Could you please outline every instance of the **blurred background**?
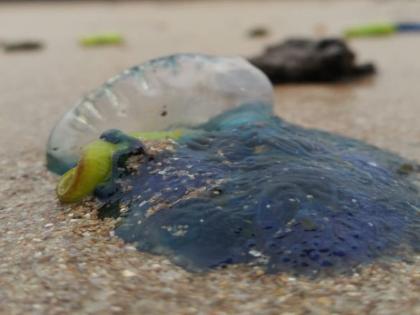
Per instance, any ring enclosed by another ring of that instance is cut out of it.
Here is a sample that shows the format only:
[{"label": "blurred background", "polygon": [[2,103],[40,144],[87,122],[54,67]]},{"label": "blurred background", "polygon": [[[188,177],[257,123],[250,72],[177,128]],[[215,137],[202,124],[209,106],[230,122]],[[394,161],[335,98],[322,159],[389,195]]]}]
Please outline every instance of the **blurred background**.
[{"label": "blurred background", "polygon": [[[0,154],[12,156],[24,151],[43,154],[48,133],[58,119],[84,94],[126,68],[153,58],[178,52],[199,52],[221,55],[237,55],[248,57],[261,53],[267,45],[278,43],[288,38],[299,36],[315,39],[333,36],[341,37],[346,27],[373,22],[411,20],[420,17],[420,1],[335,1],[331,0],[275,1],[262,0],[232,1],[175,1],[18,1],[0,2],[0,43],[6,43],[0,53]],[[410,158],[420,158],[420,110],[418,84],[420,65],[418,61],[420,38],[417,33],[348,40],[360,62],[371,61],[377,65],[377,75],[349,83],[329,84],[318,83],[306,84],[281,84],[276,87],[276,112],[288,120],[307,126],[336,132],[365,140],[376,145],[396,151]],[[96,34],[118,34],[116,42],[109,45],[90,45],[80,41]],[[28,47],[18,47],[24,42]],[[6,49],[7,44],[12,45],[12,49]]]}]

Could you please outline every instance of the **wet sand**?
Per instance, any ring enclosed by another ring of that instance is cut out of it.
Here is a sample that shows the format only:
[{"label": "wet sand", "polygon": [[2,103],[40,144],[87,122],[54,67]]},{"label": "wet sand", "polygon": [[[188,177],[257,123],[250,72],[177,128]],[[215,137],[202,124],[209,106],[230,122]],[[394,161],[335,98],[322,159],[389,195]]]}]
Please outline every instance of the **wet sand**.
[{"label": "wet sand", "polygon": [[[173,265],[163,258],[137,252],[110,234],[110,224],[102,224],[86,209],[70,210],[57,204],[54,194],[55,177],[44,170],[44,150],[48,133],[56,120],[83,94],[125,68],[156,56],[187,51],[249,56],[260,51],[263,45],[293,35],[319,35],[321,28],[326,35],[336,35],[344,26],[365,21],[412,18],[420,11],[420,2],[336,1],[254,1],[238,2],[212,2],[106,3],[0,4],[0,39],[36,38],[45,41],[46,49],[38,52],[7,54],[0,52],[0,171],[0,305],[0,314],[233,314],[420,314],[420,257],[414,257],[407,262],[380,263],[362,268],[352,275],[317,280],[297,279],[286,274],[271,276],[262,275],[260,270],[238,266],[204,275],[192,275]],[[351,84],[325,85],[284,85],[276,88],[276,112],[289,121],[354,137],[396,152],[408,158],[420,160],[420,109],[418,81],[420,70],[418,60],[419,43],[417,35],[402,35],[389,38],[362,40],[353,40],[350,44],[359,54],[361,61],[374,61],[379,68],[378,76]],[[125,46],[87,49],[78,46],[77,39],[82,35],[104,31],[121,31],[126,41]],[[270,36],[262,39],[248,39],[246,31],[259,24],[270,28]]]}]

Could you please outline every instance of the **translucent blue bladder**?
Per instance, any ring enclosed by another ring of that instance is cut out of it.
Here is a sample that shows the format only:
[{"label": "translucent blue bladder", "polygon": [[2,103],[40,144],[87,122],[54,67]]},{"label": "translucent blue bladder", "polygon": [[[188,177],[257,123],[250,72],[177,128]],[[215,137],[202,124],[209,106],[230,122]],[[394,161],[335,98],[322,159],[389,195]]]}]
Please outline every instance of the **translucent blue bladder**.
[{"label": "translucent blue bladder", "polygon": [[51,171],[61,174],[75,165],[80,156],[81,148],[88,143],[98,138],[101,133],[109,129],[116,128],[126,132],[154,131],[193,126],[202,123],[224,111],[246,103],[260,102],[271,109],[273,101],[272,87],[265,75],[241,57],[219,57],[197,54],[179,54],[153,60],[127,70],[109,80],[100,87],[84,97],[69,111],[64,115],[51,132],[47,146],[47,166]]}]

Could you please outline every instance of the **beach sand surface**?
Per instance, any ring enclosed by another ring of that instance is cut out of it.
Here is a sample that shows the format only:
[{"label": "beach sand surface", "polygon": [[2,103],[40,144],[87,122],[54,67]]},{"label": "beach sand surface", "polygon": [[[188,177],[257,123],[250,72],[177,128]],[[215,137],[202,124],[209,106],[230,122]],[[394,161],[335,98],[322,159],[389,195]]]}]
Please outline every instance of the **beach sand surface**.
[{"label": "beach sand surface", "polygon": [[[258,268],[235,266],[201,275],[191,274],[172,264],[164,258],[139,252],[111,235],[112,222],[98,221],[88,207],[69,208],[58,204],[54,192],[57,177],[45,171],[44,153],[48,134],[56,121],[84,94],[124,69],[154,57],[180,52],[203,52],[213,54],[251,56],[261,51],[266,44],[274,43],[289,36],[337,36],[344,27],[365,22],[412,19],[420,14],[420,1],[310,1],[97,2],[53,3],[0,3],[0,40],[25,39],[40,39],[47,45],[42,51],[0,54],[0,314],[282,314],[286,315],[311,314],[420,314],[420,257],[413,256],[406,261],[380,262],[359,268],[351,274],[313,280],[293,277],[287,274],[266,275]],[[378,68],[378,75],[352,83],[325,85],[282,85],[276,89],[276,113],[287,120],[302,125],[347,135],[398,153],[407,158],[420,161],[420,65],[418,58],[420,47],[419,35],[399,35],[385,38],[352,40],[350,44],[358,53],[360,62],[374,61]],[[124,34],[125,44],[120,47],[84,48],[79,46],[77,39],[84,35],[103,31],[116,31]],[[262,38],[247,38],[247,31],[256,26],[269,28],[269,36]]]}]

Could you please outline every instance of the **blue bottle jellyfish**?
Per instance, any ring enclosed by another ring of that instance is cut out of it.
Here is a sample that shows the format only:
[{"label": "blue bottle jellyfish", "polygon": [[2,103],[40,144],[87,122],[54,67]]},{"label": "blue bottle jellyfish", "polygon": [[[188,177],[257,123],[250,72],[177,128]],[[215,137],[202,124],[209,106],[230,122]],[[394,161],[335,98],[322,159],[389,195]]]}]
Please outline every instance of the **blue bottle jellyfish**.
[{"label": "blue bottle jellyfish", "polygon": [[[359,141],[325,132],[303,128],[286,122],[272,114],[271,106],[272,92],[264,76],[244,61],[193,55],[179,55],[157,60],[135,69],[136,86],[142,80],[160,82],[159,72],[171,78],[150,105],[158,114],[164,104],[169,112],[174,110],[179,119],[175,117],[163,124],[143,122],[145,114],[131,117],[135,129],[142,131],[184,127],[182,135],[175,140],[143,141],[116,130],[102,132],[102,141],[124,145],[112,155],[112,168],[106,181],[97,186],[94,194],[101,201],[100,216],[121,217],[121,223],[116,229],[116,235],[133,244],[140,250],[166,256],[175,263],[191,271],[203,271],[231,264],[250,264],[263,266],[268,272],[284,271],[308,274],[332,270],[346,270],[381,257],[401,256],[420,249],[420,193],[414,182],[415,166],[402,158]],[[69,136],[74,143],[83,143],[76,132],[68,133],[74,118],[64,117],[51,136],[49,155],[55,169],[64,170],[74,163],[78,153],[76,149],[69,154],[68,147],[57,140]],[[130,132],[123,125],[113,124],[112,119],[103,126]],[[132,101],[129,105],[147,108],[148,104]],[[101,88],[111,88],[119,82],[119,78]],[[195,109],[204,115],[196,117]],[[80,112],[77,106],[71,114]],[[105,129],[95,128],[98,134]],[[177,81],[178,76],[187,80]]]}]

